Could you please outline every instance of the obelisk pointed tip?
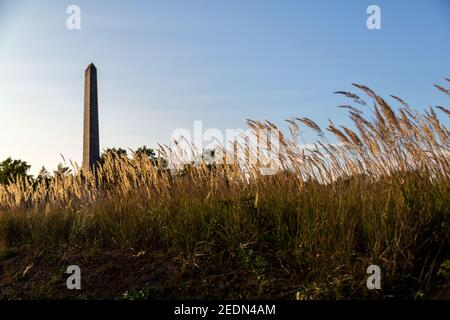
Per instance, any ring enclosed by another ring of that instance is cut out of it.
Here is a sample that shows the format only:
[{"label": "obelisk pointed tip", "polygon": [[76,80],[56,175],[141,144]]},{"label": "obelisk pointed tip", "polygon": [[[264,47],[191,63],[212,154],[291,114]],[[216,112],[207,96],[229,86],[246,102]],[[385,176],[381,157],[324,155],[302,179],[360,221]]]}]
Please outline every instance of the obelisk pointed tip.
[{"label": "obelisk pointed tip", "polygon": [[96,69],[95,65],[91,62],[87,67],[86,70],[91,69]]}]

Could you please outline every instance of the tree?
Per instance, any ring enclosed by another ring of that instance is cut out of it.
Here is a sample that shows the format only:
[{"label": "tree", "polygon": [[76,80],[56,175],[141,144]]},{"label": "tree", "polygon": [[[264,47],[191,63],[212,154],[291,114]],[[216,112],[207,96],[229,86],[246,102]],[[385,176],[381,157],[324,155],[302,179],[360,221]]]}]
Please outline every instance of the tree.
[{"label": "tree", "polygon": [[145,145],[137,149],[133,152],[133,156],[134,158],[143,157],[147,157],[151,159],[152,160],[157,160],[156,154],[154,150],[155,149],[150,148]]},{"label": "tree", "polygon": [[[61,163],[59,163],[56,170],[54,170],[54,176],[62,176],[67,175],[71,173],[71,169],[70,168],[65,166]],[[44,167],[43,169],[45,169]],[[42,169],[41,170],[42,172]]]},{"label": "tree", "polygon": [[168,166],[168,161],[164,158],[160,156],[156,156],[156,154],[155,150],[144,145],[133,152],[133,157],[135,160],[141,157],[148,157],[151,161],[151,162],[154,166],[158,166],[162,169],[166,169]]},{"label": "tree", "polygon": [[52,178],[51,175],[43,165],[39,172],[36,179],[36,183],[41,183],[39,182],[45,181],[48,185],[48,183],[51,179]]},{"label": "tree", "polygon": [[102,165],[103,165],[108,157],[110,157],[113,159],[119,159],[127,156],[127,151],[121,148],[110,148],[103,150],[103,151],[100,157],[99,164]]},{"label": "tree", "polygon": [[14,181],[18,178],[30,178],[31,176],[27,174],[27,173],[31,166],[27,164],[27,162],[20,160],[14,160],[10,157],[0,163],[0,184],[8,184]]}]

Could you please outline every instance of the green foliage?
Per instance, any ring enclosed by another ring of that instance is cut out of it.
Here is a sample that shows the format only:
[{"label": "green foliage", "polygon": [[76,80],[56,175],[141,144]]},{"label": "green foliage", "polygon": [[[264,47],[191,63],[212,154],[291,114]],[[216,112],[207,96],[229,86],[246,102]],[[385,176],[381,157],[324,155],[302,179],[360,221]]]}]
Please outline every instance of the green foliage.
[{"label": "green foliage", "polygon": [[150,159],[150,161],[153,165],[158,167],[162,169],[166,169],[168,165],[168,164],[167,160],[163,157],[159,156],[159,158],[156,154],[155,150],[145,145],[133,151],[133,158],[137,161],[140,159],[144,158]]},{"label": "green foliage", "polygon": [[122,295],[121,299],[124,300],[146,300],[151,299],[152,295],[152,288],[148,286],[143,286],[145,287],[139,290],[128,290]]},{"label": "green foliage", "polygon": [[121,157],[125,157],[127,156],[127,152],[125,149],[119,148],[110,148],[103,150],[103,151],[100,157],[99,164],[102,165],[104,164],[106,159],[109,157],[110,157],[113,159],[120,159]]},{"label": "green foliage", "polygon": [[[132,152],[132,157],[134,161],[138,161],[144,159],[149,159],[152,164],[161,168],[167,168],[167,160],[162,157],[157,157],[155,150],[144,145],[144,146],[138,148]],[[127,151],[121,148],[108,148],[102,152],[101,157],[99,161],[100,165],[104,165],[107,158],[109,157],[112,159],[118,159],[123,158],[128,156]]]},{"label": "green foliage", "polygon": [[446,260],[441,264],[439,269],[437,273],[437,275],[443,277],[447,279],[450,279],[450,260]]},{"label": "green foliage", "polygon": [[157,158],[154,149],[148,147],[144,145],[144,146],[141,147],[137,149],[133,152],[133,156],[136,158],[141,157],[147,157],[151,159],[152,160],[156,160]]},{"label": "green foliage", "polygon": [[10,157],[0,163],[0,184],[8,184],[14,181],[19,178],[28,178],[30,177],[27,173],[31,166],[27,164],[27,162],[19,160],[14,160]]},{"label": "green foliage", "polygon": [[[59,163],[56,170],[54,170],[54,176],[61,176],[68,175],[71,173],[71,169],[69,167],[65,166],[61,163]],[[42,172],[43,175],[44,173],[44,177],[48,178],[49,176],[50,175],[45,173],[47,172]],[[44,168],[43,168],[44,170],[46,169]],[[41,173],[40,174],[41,176]]]}]

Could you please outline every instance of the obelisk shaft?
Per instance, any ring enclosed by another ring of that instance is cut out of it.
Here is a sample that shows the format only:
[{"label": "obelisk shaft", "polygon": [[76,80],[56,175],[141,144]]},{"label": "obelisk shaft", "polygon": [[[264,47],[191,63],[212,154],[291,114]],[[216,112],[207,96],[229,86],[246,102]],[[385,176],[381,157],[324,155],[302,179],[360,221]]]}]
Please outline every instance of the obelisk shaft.
[{"label": "obelisk shaft", "polygon": [[92,170],[96,168],[100,159],[99,140],[98,102],[97,81],[97,68],[91,63],[87,68],[85,72],[85,87],[84,110],[84,125],[83,148],[83,168]]}]

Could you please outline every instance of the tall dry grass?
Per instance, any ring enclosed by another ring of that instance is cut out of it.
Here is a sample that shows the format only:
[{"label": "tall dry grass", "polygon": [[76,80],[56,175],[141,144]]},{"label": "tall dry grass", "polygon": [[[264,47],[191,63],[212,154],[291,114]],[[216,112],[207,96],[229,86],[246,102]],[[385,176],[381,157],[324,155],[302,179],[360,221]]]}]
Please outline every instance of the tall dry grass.
[{"label": "tall dry grass", "polygon": [[[406,288],[427,292],[440,260],[448,256],[449,243],[450,187],[450,133],[437,114],[449,117],[450,111],[444,107],[430,108],[421,113],[396,96],[390,96],[399,106],[395,108],[366,86],[354,84],[368,99],[368,103],[353,92],[336,92],[352,99],[356,106],[340,106],[348,111],[353,126],[340,126],[330,121],[326,131],[309,118],[289,118],[289,135],[282,135],[274,123],[248,120],[248,125],[257,135],[260,129],[279,134],[277,146],[268,144],[268,149],[277,148],[279,171],[271,176],[262,175],[260,168],[264,162],[260,153],[252,154],[247,141],[234,143],[231,152],[236,158],[231,164],[209,164],[203,161],[179,170],[171,170],[144,157],[125,157],[109,156],[95,177],[89,173],[57,176],[49,182],[34,183],[24,180],[0,187],[0,241],[4,247],[27,246],[48,248],[74,244],[84,247],[128,248],[163,251],[170,248],[194,255],[210,255],[216,261],[233,258],[239,259],[261,277],[261,287],[270,286],[276,277],[289,279],[286,292],[290,294],[293,285],[299,298],[344,297],[365,294],[365,269],[371,264],[380,264],[388,292],[402,292],[400,285],[407,282]],[[317,134],[317,140],[311,147],[299,146],[299,131],[306,127]],[[177,151],[161,145],[159,152],[167,158],[177,157]],[[449,91],[442,86],[436,87],[449,96]],[[252,156],[257,162],[248,161]]]}]

